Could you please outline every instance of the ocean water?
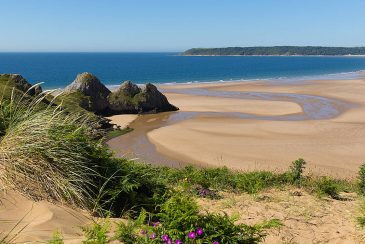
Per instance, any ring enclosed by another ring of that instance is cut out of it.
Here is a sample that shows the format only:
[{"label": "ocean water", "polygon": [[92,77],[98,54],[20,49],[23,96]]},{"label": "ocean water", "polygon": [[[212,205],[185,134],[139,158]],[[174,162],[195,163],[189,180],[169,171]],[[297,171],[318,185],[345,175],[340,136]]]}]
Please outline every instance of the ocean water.
[{"label": "ocean water", "polygon": [[62,88],[72,82],[78,73],[87,72],[93,73],[105,84],[109,86],[117,85],[126,80],[131,80],[139,84],[143,84],[149,82],[158,83],[217,82],[239,80],[264,79],[271,79],[279,81],[286,81],[306,79],[317,79],[355,78],[359,77],[358,70],[365,70],[365,57],[274,57],[252,56],[248,57],[232,56],[216,56],[204,57],[180,56],[176,53],[0,53],[0,73],[16,73],[21,74],[32,83],[39,82],[44,82],[43,87],[48,88]]}]

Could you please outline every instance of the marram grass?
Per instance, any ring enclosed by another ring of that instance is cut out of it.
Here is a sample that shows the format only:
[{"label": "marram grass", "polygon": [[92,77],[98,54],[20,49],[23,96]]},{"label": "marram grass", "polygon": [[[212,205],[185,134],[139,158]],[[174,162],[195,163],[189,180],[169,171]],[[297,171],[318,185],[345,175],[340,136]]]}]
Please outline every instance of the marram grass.
[{"label": "marram grass", "polygon": [[76,114],[67,114],[58,106],[54,106],[52,102],[45,101],[50,92],[45,92],[35,97],[17,94],[13,91],[10,99],[1,98],[0,102],[0,187],[14,189],[29,197],[36,199],[46,199],[84,207],[89,204],[94,187],[94,181],[97,176],[97,151],[102,146],[91,140],[88,134],[88,127],[83,123],[85,119]]}]

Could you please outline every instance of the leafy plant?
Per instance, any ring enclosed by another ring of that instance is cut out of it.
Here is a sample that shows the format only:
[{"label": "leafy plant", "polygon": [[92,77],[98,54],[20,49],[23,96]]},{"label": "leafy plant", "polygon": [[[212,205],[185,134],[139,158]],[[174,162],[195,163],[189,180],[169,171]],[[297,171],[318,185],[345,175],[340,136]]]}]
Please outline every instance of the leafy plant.
[{"label": "leafy plant", "polygon": [[[218,243],[257,243],[266,237],[266,229],[282,226],[278,220],[274,220],[251,226],[243,224],[235,224],[237,219],[226,214],[201,213],[195,199],[181,192],[174,192],[171,196],[161,207],[161,212],[152,216],[158,221],[153,222],[151,227],[149,222],[141,226],[141,218],[138,219],[136,224],[121,224],[119,230],[118,239],[126,243]],[[136,226],[142,232],[138,235]]]},{"label": "leafy plant", "polygon": [[329,196],[334,199],[340,199],[339,192],[339,187],[335,180],[332,179],[328,177],[321,177],[315,182],[316,186],[316,190],[317,194],[321,196],[326,195],[324,196]]},{"label": "leafy plant", "polygon": [[300,158],[301,159],[295,160],[296,161],[292,162],[292,166],[290,168],[290,174],[292,178],[292,181],[296,184],[300,184],[300,180],[301,181],[303,176],[302,176],[304,168],[305,168],[305,164],[306,164],[305,160]]},{"label": "leafy plant", "polygon": [[128,219],[127,223],[121,222],[118,225],[116,235],[118,239],[123,240],[123,242],[128,244],[131,243],[142,243],[146,241],[146,236],[144,236],[140,235],[140,232],[147,234],[147,231],[140,231],[147,218],[147,212],[143,209],[136,220]]},{"label": "leafy plant", "polygon": [[91,225],[83,228],[83,231],[86,239],[82,242],[85,244],[105,244],[109,242],[108,234],[110,225],[108,220],[104,220],[99,221],[101,222],[96,222],[96,221]]},{"label": "leafy plant", "polygon": [[360,206],[360,216],[356,219],[358,224],[361,228],[365,228],[365,204],[363,201]]},{"label": "leafy plant", "polygon": [[365,195],[365,164],[362,164],[360,167],[360,169],[358,175],[358,183],[359,193],[363,195]]},{"label": "leafy plant", "polygon": [[48,241],[48,244],[62,244],[64,243],[63,238],[63,237],[60,231],[55,231],[53,234],[52,239]]}]

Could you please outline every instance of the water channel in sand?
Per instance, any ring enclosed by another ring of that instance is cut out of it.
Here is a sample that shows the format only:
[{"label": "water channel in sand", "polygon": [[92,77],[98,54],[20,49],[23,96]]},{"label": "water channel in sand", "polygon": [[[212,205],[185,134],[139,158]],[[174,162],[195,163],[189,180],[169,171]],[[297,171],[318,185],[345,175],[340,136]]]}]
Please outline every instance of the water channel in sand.
[{"label": "water channel in sand", "polygon": [[270,116],[257,115],[237,112],[187,112],[181,111],[156,114],[152,114],[140,116],[129,126],[135,129],[128,134],[111,139],[108,144],[118,157],[122,157],[133,158],[153,164],[164,165],[175,167],[180,167],[192,162],[182,162],[177,159],[173,159],[157,151],[155,145],[148,140],[147,133],[153,130],[180,122],[191,118],[200,116],[205,117],[220,117],[218,116],[246,119],[266,120],[279,121],[324,120],[334,118],[338,116],[346,110],[355,107],[356,105],[335,99],[312,95],[284,93],[256,92],[222,91],[212,90],[201,88],[177,89],[168,89],[164,88],[163,92],[213,97],[258,100],[275,101],[286,101],[296,103],[302,108],[302,112],[298,113],[282,115]]}]

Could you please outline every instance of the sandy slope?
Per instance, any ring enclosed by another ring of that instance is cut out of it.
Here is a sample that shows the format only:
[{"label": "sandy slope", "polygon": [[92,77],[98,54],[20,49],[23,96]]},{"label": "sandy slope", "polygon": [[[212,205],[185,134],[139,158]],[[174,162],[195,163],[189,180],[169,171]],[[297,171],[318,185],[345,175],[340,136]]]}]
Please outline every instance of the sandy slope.
[{"label": "sandy slope", "polygon": [[279,219],[283,225],[279,230],[270,230],[269,234],[264,243],[296,243],[300,244],[311,243],[336,243],[340,244],[359,243],[364,243],[365,239],[365,232],[356,224],[356,216],[359,216],[359,202],[354,200],[351,194],[344,195],[349,199],[346,201],[339,201],[331,199],[320,199],[299,189],[290,188],[281,190],[271,189],[256,195],[223,193],[224,198],[219,200],[200,199],[199,203],[202,207],[202,211],[206,210],[218,212],[222,211],[227,213],[232,216],[235,215],[239,217],[239,222],[247,224],[256,224],[269,219]]},{"label": "sandy slope", "polygon": [[[317,95],[349,102],[358,106],[346,111],[336,118],[324,120],[296,121],[284,121],[245,119],[223,116],[200,116],[189,119],[148,132],[148,139],[157,146],[157,151],[177,160],[193,163],[200,163],[217,166],[226,165],[233,168],[242,169],[285,169],[291,161],[303,156],[309,163],[309,167],[314,173],[327,174],[343,177],[355,176],[359,166],[365,161],[365,80],[333,80],[331,81],[315,81],[292,85],[274,85],[268,82],[257,82],[174,86],[173,89],[203,87],[213,90],[232,91],[246,91],[303,94]],[[276,102],[264,101],[265,105],[254,105],[256,101],[249,101],[241,100],[242,105],[234,99],[227,99],[211,97],[207,98],[193,95],[181,95],[173,93],[166,93],[170,101],[184,111],[220,111],[224,112],[236,109],[242,111],[246,110],[256,114],[284,113],[289,107],[288,113],[294,112],[292,105],[286,103],[280,104]],[[251,108],[247,108],[242,104],[246,103]]]},{"label": "sandy slope", "polygon": [[36,202],[31,201],[16,193],[12,192],[0,192],[0,241],[5,234],[6,233],[10,233],[9,238],[11,239],[16,235],[15,239],[12,240],[12,243],[16,243],[45,242],[51,239],[55,230],[60,230],[66,243],[81,243],[82,239],[82,232],[80,227],[87,225],[90,221],[85,212],[78,210],[74,210],[66,207],[54,205],[54,204],[44,201]]}]

